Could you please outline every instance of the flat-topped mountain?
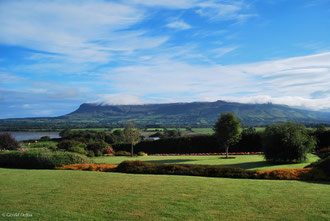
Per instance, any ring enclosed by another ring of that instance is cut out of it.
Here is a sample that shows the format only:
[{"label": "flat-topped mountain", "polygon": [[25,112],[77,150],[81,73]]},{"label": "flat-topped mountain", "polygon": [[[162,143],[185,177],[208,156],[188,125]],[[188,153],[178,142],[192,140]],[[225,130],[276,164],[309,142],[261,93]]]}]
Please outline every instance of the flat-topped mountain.
[{"label": "flat-topped mountain", "polygon": [[76,126],[121,126],[129,121],[134,121],[135,124],[143,126],[149,125],[174,126],[213,126],[221,113],[229,112],[233,113],[246,125],[256,126],[272,124],[276,122],[292,121],[309,124],[312,123],[330,123],[330,113],[304,110],[298,109],[283,105],[267,104],[245,104],[233,102],[217,101],[215,102],[170,103],[162,104],[126,105],[105,105],[84,103],[75,111],[69,114],[59,117],[37,118],[8,119],[0,120],[0,126],[9,125],[52,125],[53,127]]}]

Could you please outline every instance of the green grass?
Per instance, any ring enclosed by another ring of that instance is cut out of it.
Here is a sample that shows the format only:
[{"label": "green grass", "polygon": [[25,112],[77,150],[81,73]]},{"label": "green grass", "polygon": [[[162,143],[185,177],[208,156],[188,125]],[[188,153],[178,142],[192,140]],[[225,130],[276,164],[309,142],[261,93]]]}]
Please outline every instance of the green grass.
[{"label": "green grass", "polygon": [[56,148],[57,142],[53,141],[41,141],[40,143],[40,141],[36,143],[33,142],[29,144],[31,145],[28,145],[28,143],[22,142],[19,143],[19,146],[25,148]]},{"label": "green grass", "polygon": [[94,157],[93,160],[97,163],[108,163],[117,165],[122,162],[126,160],[135,160],[146,161],[152,163],[182,163],[193,164],[216,165],[221,165],[241,168],[246,169],[270,170],[275,169],[291,169],[302,168],[319,159],[317,156],[310,154],[307,161],[303,163],[293,164],[286,164],[276,165],[268,163],[264,160],[263,156],[259,155],[237,155],[235,159],[219,159],[220,156],[151,156],[127,157],[122,156],[102,157]]},{"label": "green grass", "polygon": [[213,134],[214,132],[213,128],[192,128],[192,131],[199,134]]},{"label": "green grass", "polygon": [[[33,214],[31,220],[235,220],[330,220],[330,192],[329,183],[314,183],[295,181],[267,180],[254,180],[198,177],[157,175],[141,175],[99,172],[81,171],[36,170],[0,169],[0,213],[26,213]],[[1,220],[19,220],[22,218],[1,217]]]}]

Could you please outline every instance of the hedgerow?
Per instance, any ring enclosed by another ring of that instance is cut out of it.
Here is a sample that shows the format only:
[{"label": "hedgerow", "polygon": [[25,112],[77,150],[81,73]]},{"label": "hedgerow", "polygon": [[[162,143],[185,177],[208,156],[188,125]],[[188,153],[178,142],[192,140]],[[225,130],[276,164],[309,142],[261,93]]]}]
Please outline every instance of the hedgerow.
[{"label": "hedgerow", "polygon": [[51,151],[9,151],[7,152],[0,153],[0,167],[12,168],[35,169],[52,169],[56,167],[71,164],[78,164],[91,163],[91,160],[85,156],[78,154],[69,152]]}]

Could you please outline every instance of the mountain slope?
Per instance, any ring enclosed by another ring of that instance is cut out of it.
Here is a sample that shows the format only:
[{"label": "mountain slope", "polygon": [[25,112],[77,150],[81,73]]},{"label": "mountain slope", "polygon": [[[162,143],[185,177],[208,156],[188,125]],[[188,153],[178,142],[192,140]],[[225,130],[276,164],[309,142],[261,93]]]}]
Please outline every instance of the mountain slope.
[{"label": "mountain slope", "polygon": [[303,110],[291,108],[287,106],[270,104],[245,104],[220,101],[214,102],[204,102],[182,103],[158,104],[136,105],[108,105],[104,106],[93,104],[83,104],[75,111],[62,117],[69,120],[87,119],[100,121],[101,120],[107,123],[117,123],[121,124],[125,123],[129,120],[134,120],[135,123],[145,125],[152,124],[167,125],[171,126],[180,125],[213,125],[219,117],[221,113],[228,112],[232,112],[247,125],[260,125],[271,124],[280,121],[296,121],[306,123],[330,122],[330,113],[326,113]]},{"label": "mountain slope", "polygon": [[121,126],[125,124],[129,121],[133,121],[139,125],[156,125],[172,127],[181,126],[203,126],[208,127],[213,125],[219,117],[221,113],[230,112],[235,114],[246,125],[256,126],[267,125],[277,122],[290,121],[294,121],[307,124],[314,123],[330,123],[330,113],[303,110],[297,109],[282,105],[266,104],[244,104],[231,102],[218,101],[214,102],[173,103],[165,104],[127,105],[111,105],[83,104],[75,111],[64,116],[48,118],[34,118],[8,119],[0,120],[0,129],[16,127],[29,128],[46,128],[81,127],[92,126],[96,127]]}]

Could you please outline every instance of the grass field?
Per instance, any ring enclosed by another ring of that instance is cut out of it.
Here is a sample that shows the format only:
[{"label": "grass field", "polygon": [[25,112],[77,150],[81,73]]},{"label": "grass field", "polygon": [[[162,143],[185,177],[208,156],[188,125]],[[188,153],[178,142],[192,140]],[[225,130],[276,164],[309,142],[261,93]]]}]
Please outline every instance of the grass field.
[{"label": "grass field", "polygon": [[264,160],[263,156],[259,155],[237,155],[235,159],[219,159],[220,156],[151,156],[127,157],[115,156],[117,157],[97,157],[91,159],[97,163],[103,163],[118,164],[126,160],[136,160],[145,161],[153,163],[180,163],[193,164],[216,165],[221,165],[246,169],[270,170],[273,169],[291,169],[302,168],[311,163],[319,159],[317,156],[310,154],[307,161],[303,163],[293,164],[286,164],[276,165],[268,163]]},{"label": "grass field", "polygon": [[[329,183],[314,183],[295,181],[265,180],[254,180],[198,177],[157,175],[141,175],[99,172],[81,171],[39,170],[0,169],[0,214],[17,213],[27,213],[32,215],[31,220],[330,220],[330,192]],[[22,218],[2,217],[1,220],[19,220]]]}]

